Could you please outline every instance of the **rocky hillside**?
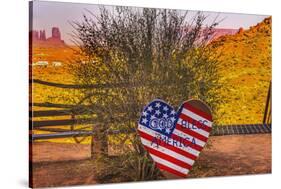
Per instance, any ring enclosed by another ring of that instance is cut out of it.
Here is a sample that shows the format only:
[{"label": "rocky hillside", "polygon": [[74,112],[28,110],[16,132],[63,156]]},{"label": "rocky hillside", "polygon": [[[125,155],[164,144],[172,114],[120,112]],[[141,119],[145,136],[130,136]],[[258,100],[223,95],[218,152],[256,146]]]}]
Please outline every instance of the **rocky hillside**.
[{"label": "rocky hillside", "polygon": [[227,96],[228,101],[222,105],[218,113],[220,122],[224,124],[247,123],[260,123],[262,119],[269,82],[271,81],[272,55],[271,44],[272,40],[271,33],[271,17],[268,17],[255,26],[250,27],[247,31],[240,28],[237,34],[223,36],[215,40],[210,44],[216,54],[220,55],[220,66],[221,82],[225,84],[220,94]]}]

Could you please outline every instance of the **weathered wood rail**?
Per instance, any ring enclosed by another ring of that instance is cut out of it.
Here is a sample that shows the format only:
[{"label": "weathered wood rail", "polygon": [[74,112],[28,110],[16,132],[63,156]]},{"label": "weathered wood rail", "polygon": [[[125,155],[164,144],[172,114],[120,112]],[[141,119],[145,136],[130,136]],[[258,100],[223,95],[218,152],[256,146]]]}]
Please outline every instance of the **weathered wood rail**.
[{"label": "weathered wood rail", "polygon": [[[256,134],[262,134],[271,133],[271,124],[245,124],[243,125],[233,125],[221,126],[217,126],[212,129],[211,136],[235,135]],[[56,129],[52,130],[53,129],[38,129],[40,130],[51,131],[56,132],[58,133],[46,134],[33,134],[30,139],[33,140],[59,138],[76,137],[87,136],[91,136],[95,133],[92,131],[72,131],[63,129],[61,130]],[[111,130],[106,133],[111,134],[117,134],[128,133],[132,133],[136,131],[133,127],[131,130]]]},{"label": "weathered wood rail", "polygon": [[[32,79],[34,80],[30,80],[29,83],[33,83],[42,84],[48,86],[61,88],[70,89],[85,89],[89,88],[102,89],[106,89],[111,88],[109,89],[116,88],[132,88],[149,86],[164,85],[163,83],[159,81],[155,82],[152,82],[148,84],[144,84],[143,82],[131,83],[121,83],[103,84],[96,84],[84,85],[68,84],[64,84],[52,82],[44,81],[37,79]],[[173,85],[173,83],[167,83],[169,84],[164,84],[167,85]]]},{"label": "weathered wood rail", "polygon": [[225,125],[214,127],[212,130],[211,135],[216,136],[228,135],[232,135],[251,134],[260,134],[271,133],[271,124],[244,124],[240,125]]},{"label": "weathered wood rail", "polygon": [[[81,115],[86,114],[86,112],[70,109],[64,109],[62,110],[50,110],[30,111],[31,119],[30,117],[30,125],[32,125],[32,129],[35,130],[54,132],[55,133],[43,134],[33,134],[30,136],[30,140],[49,139],[56,138],[79,137],[91,136],[94,134],[93,131],[82,130],[78,131],[74,131],[69,129],[61,128],[50,128],[53,126],[67,126],[81,124],[79,125],[98,123],[98,119],[92,118],[77,119],[77,118],[68,119],[46,120],[41,120],[35,121],[31,118],[58,116],[69,116],[73,117],[73,115]],[[271,133],[271,123],[264,123],[262,124],[254,124],[226,125],[222,125],[214,126],[212,130],[211,135],[215,136],[228,135],[254,134]],[[34,106],[49,107],[60,107],[67,108],[65,107],[71,108],[75,105],[56,104],[46,103],[38,103]],[[130,130],[108,130],[106,134],[111,134],[130,133],[135,132],[134,127]],[[85,106],[81,106],[81,108],[88,108]]]}]

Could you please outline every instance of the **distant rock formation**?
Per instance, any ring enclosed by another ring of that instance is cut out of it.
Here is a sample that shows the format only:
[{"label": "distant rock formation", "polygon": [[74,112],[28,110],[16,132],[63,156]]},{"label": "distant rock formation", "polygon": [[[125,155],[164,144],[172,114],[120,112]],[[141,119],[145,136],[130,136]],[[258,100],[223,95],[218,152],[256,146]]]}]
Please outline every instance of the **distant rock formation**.
[{"label": "distant rock formation", "polygon": [[237,33],[238,31],[237,29],[233,29],[219,28],[215,28],[214,31],[214,35],[212,36],[212,40],[214,40],[222,36],[229,35],[233,35]]},{"label": "distant rock formation", "polygon": [[30,40],[32,40],[33,44],[43,46],[64,46],[66,45],[64,41],[64,40],[61,39],[61,35],[60,31],[58,27],[52,27],[52,33],[51,37],[48,38],[47,39],[45,30],[38,30],[40,31],[35,30],[31,31],[30,34]]},{"label": "distant rock formation", "polygon": [[61,35],[58,27],[53,27],[52,30],[52,38],[54,38],[60,40],[61,40]]},{"label": "distant rock formation", "polygon": [[53,27],[52,30],[52,36],[48,38],[47,37],[47,42],[53,43],[56,44],[64,44],[64,42],[61,38],[61,34],[59,28],[57,27]]},{"label": "distant rock formation", "polygon": [[238,34],[242,34],[244,31],[244,30],[241,26],[238,31]]},{"label": "distant rock formation", "polygon": [[38,31],[31,31],[30,34],[30,38],[32,38],[34,40],[39,40],[39,35]]},{"label": "distant rock formation", "polygon": [[46,41],[46,37],[45,30],[40,30],[39,36],[39,40]]}]

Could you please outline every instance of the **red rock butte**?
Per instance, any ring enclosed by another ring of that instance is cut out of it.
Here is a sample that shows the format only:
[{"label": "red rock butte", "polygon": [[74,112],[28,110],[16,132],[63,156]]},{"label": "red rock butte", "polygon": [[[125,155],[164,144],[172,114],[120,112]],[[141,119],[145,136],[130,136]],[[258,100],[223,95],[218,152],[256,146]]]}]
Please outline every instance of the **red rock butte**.
[{"label": "red rock butte", "polygon": [[214,31],[214,33],[212,37],[212,40],[214,40],[222,36],[227,35],[233,35],[237,33],[238,31],[238,29],[234,29],[222,28],[215,28]]},{"label": "red rock butte", "polygon": [[41,30],[37,31],[38,30],[32,30],[30,33],[30,39],[34,45],[47,46],[64,46],[66,45],[64,41],[64,40],[61,39],[61,35],[60,31],[58,27],[52,27],[52,33],[51,37],[47,38],[46,39],[46,34],[45,30]]}]

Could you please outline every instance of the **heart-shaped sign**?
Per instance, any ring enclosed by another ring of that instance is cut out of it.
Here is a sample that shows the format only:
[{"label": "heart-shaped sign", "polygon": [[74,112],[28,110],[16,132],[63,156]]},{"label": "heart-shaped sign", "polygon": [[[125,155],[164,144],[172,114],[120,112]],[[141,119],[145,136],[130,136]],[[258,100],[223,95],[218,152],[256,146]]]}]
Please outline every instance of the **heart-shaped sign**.
[{"label": "heart-shaped sign", "polygon": [[190,100],[183,103],[177,112],[172,107],[162,100],[157,99],[154,100],[145,107],[140,118],[138,125],[138,131],[141,138],[141,141],[147,151],[155,162],[157,166],[164,174],[167,178],[178,178],[187,177],[188,174],[207,141],[212,127],[212,116],[209,107],[200,100]]}]

